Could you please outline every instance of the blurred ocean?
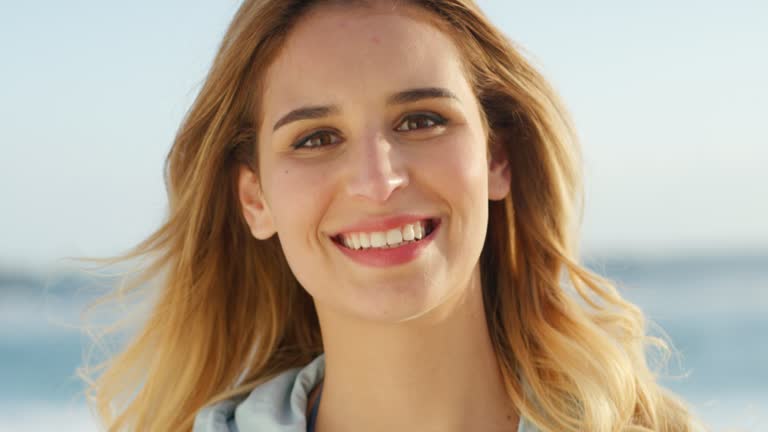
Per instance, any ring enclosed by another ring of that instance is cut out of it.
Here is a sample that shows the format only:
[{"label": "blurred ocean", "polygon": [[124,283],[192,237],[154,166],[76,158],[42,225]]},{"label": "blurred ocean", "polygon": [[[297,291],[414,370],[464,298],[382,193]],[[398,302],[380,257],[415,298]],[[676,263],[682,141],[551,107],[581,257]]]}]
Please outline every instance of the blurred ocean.
[{"label": "blurred ocean", "polygon": [[[663,384],[689,401],[697,413],[715,430],[768,431],[768,253],[718,256],[592,259],[586,262],[590,268],[618,282],[623,295],[643,308],[649,319],[665,330],[683,356],[680,364],[671,360],[666,375],[688,375],[684,378],[663,378]],[[83,305],[94,298],[78,289],[91,282],[73,274],[32,274],[0,269],[0,427],[0,431],[96,431],[97,427],[85,405],[82,384],[74,374],[90,341],[77,329]]]}]

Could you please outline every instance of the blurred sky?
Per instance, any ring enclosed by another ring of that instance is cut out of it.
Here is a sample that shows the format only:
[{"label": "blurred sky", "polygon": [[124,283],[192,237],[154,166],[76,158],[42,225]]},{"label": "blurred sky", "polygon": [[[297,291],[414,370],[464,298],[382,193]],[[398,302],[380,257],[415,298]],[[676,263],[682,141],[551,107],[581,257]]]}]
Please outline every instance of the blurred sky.
[{"label": "blurred sky", "polygon": [[[479,4],[510,38],[521,44],[562,95],[572,113],[583,142],[587,191],[583,230],[585,252],[682,253],[705,250],[768,249],[768,54],[768,1],[648,1],[637,3],[592,0],[519,2],[503,0],[483,0]],[[239,2],[231,0],[205,1],[123,2],[45,0],[0,2],[0,265],[47,264],[66,255],[104,255],[122,252],[152,232],[165,216],[166,200],[162,176],[163,162],[179,123],[201,85],[222,35]]]}]

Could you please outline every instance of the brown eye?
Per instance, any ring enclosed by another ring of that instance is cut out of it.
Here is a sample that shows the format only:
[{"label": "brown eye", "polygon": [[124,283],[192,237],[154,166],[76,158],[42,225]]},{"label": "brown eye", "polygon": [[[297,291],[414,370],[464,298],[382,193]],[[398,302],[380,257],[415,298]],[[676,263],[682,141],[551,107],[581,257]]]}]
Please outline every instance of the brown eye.
[{"label": "brown eye", "polygon": [[405,118],[395,130],[404,132],[421,129],[431,128],[437,125],[444,125],[446,121],[445,119],[439,116],[435,115],[417,114],[419,115],[412,115]]},{"label": "brown eye", "polygon": [[301,139],[291,146],[295,149],[314,149],[338,143],[340,140],[339,136],[329,131],[319,131]]}]

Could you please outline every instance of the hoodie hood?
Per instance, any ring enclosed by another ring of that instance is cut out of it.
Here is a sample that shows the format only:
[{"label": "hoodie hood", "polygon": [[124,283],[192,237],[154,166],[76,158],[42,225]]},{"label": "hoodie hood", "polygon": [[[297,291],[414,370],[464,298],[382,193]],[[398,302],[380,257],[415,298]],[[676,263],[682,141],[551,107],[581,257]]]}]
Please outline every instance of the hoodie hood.
[{"label": "hoodie hood", "polygon": [[312,389],[323,379],[325,367],[325,355],[321,354],[303,368],[295,368],[284,371],[257,387],[244,399],[230,399],[204,408],[196,416],[192,432],[306,432],[306,416],[308,396]]}]

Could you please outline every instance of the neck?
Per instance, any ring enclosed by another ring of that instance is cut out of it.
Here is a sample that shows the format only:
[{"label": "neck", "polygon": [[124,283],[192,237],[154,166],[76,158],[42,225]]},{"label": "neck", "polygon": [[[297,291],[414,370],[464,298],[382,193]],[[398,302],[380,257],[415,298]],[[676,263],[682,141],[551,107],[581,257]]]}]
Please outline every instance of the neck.
[{"label": "neck", "polygon": [[454,432],[472,430],[495,431],[517,431],[518,416],[506,393],[496,357],[491,343],[484,313],[479,273],[477,268],[467,287],[458,295],[418,319],[396,324],[373,323],[324,313],[318,308],[325,351],[325,374],[321,404],[316,426],[316,431],[431,431]]}]

